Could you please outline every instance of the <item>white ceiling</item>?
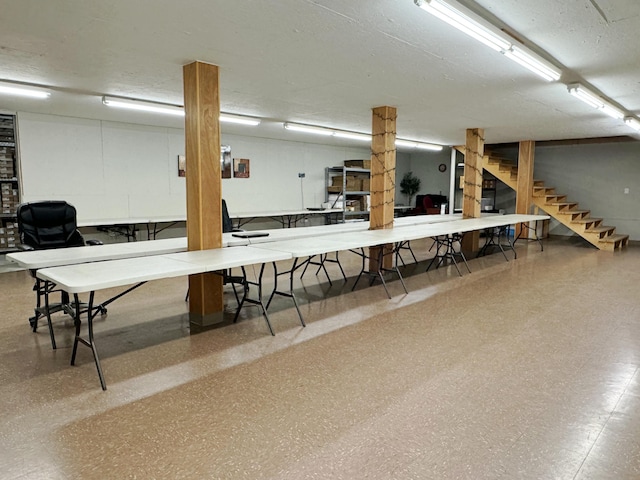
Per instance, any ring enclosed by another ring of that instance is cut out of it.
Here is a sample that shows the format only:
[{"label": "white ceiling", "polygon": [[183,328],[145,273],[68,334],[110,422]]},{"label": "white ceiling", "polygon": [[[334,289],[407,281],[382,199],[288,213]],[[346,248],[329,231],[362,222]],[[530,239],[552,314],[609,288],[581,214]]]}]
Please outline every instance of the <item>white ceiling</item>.
[{"label": "white ceiling", "polygon": [[222,127],[224,132],[312,141],[308,136],[286,131],[274,120],[300,122],[362,132],[370,131],[372,106],[389,105],[398,107],[397,136],[451,145],[464,143],[465,128],[484,127],[487,143],[628,135],[634,132],[621,122],[602,115],[568,94],[565,84],[578,80],[590,84],[631,114],[640,112],[640,65],[637,35],[640,24],[640,0],[481,0],[464,2],[475,10],[480,9],[526,44],[534,44],[560,63],[564,72],[561,82],[547,83],[518,65],[416,7],[413,0],[126,0],[0,0],[0,79],[53,86],[54,94],[47,102],[0,97],[0,109],[48,113],[182,127],[182,120],[141,114],[121,113],[101,105],[102,94],[182,104],[182,66],[195,60],[219,64],[221,108],[227,112],[260,116],[273,120],[256,129]]}]

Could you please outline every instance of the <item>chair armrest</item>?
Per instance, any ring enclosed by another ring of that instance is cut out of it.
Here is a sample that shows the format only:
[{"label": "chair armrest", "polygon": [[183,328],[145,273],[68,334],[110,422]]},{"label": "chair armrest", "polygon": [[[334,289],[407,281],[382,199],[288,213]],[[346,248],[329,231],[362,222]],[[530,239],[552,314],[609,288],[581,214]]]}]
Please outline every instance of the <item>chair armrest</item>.
[{"label": "chair armrest", "polygon": [[90,246],[101,245],[103,245],[103,242],[99,240],[91,239],[93,240],[86,240],[86,244]]}]

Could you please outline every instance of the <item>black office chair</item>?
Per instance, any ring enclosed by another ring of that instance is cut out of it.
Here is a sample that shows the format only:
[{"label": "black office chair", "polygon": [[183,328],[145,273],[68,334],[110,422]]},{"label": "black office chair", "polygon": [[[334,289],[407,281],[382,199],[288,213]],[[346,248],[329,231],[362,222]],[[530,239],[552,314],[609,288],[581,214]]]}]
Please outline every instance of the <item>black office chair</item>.
[{"label": "black office chair", "polygon": [[[20,204],[17,208],[17,214],[18,230],[21,244],[20,248],[25,251],[75,247],[87,245],[98,245],[103,242],[95,240],[86,241],[77,228],[76,208],[64,201],[41,201]],[[36,294],[36,300],[35,315],[28,320],[34,332],[37,330],[39,317],[47,316],[52,348],[56,348],[50,314],[62,311],[74,317],[75,311],[66,292],[61,291],[60,303],[52,304],[47,307],[42,305],[42,300],[46,292],[50,294],[56,291],[55,286],[44,282],[37,278],[34,270],[30,271],[35,280],[34,290]]]}]

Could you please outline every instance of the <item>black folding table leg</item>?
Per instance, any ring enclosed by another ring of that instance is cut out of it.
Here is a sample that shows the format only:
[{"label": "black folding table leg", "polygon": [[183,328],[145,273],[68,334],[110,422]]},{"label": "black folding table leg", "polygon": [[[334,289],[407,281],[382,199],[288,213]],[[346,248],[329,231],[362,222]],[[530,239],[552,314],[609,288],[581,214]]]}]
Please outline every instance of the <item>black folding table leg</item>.
[{"label": "black folding table leg", "polygon": [[49,293],[52,288],[47,280],[44,283],[44,293],[45,309],[47,320],[52,346],[54,350],[57,348],[53,329],[50,310],[49,305]]},{"label": "black folding table leg", "polygon": [[81,337],[80,332],[81,322],[80,318],[81,310],[81,304],[77,294],[74,294],[75,311],[74,320],[76,332],[71,360],[71,365],[75,365],[75,361],[77,352],[77,347],[79,343],[88,346],[92,351],[94,360],[101,384],[102,390],[106,390],[107,388],[94,340],[93,323],[93,318],[95,317],[93,305],[95,292],[91,291],[89,298],[89,301],[87,310],[88,340]]}]

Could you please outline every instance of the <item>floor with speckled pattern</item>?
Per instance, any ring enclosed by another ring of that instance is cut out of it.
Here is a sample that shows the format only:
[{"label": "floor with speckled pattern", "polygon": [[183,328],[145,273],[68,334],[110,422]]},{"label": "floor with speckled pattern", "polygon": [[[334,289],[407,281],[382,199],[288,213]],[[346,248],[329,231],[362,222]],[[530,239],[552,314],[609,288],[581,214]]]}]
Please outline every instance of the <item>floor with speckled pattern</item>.
[{"label": "floor with speckled pattern", "polygon": [[[238,321],[192,335],[185,301],[186,278],[152,282],[110,305],[108,315],[96,321],[96,341],[109,390],[102,392],[89,350],[81,347],[76,367],[69,366],[73,323],[60,314],[53,319],[59,349],[52,351],[46,325],[32,333],[27,322],[35,300],[28,271],[10,271],[0,274],[3,296],[0,329],[0,478],[13,479],[640,479],[640,304],[638,297],[640,250],[636,245],[617,253],[600,252],[579,241],[550,239],[541,253],[537,244],[518,243],[518,259],[506,262],[500,253],[470,260],[471,271],[460,276],[450,267],[425,272],[430,242],[413,243],[419,262],[404,269],[409,294],[405,294],[399,282],[389,276],[390,300],[379,283],[361,282],[351,291],[359,265],[358,257],[347,253],[340,255],[349,279],[345,284],[334,264],[328,267],[334,286],[310,270],[295,286],[307,327],[301,327],[290,299],[277,297],[269,311],[276,336],[271,336],[257,308],[246,308]],[[232,292],[226,291],[230,319],[234,304]]]}]

